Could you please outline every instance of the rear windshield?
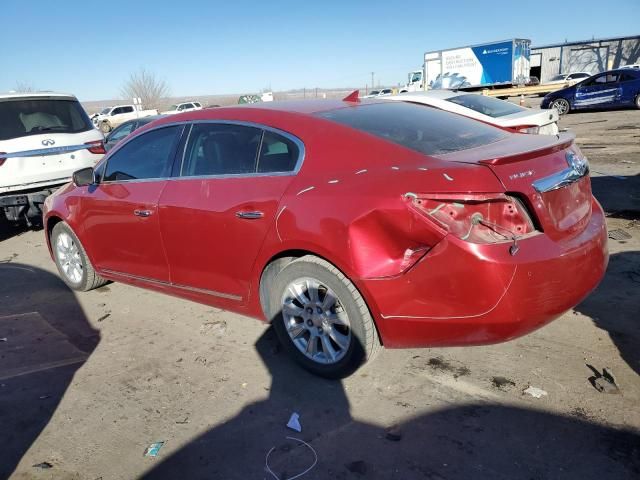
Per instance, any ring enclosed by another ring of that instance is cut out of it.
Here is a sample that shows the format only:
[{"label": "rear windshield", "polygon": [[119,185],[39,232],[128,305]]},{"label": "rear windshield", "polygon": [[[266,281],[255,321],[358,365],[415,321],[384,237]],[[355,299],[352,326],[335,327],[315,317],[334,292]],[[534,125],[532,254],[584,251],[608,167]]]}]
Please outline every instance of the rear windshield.
[{"label": "rear windshield", "polygon": [[91,130],[93,125],[77,100],[69,99],[34,98],[19,98],[15,99],[0,100],[0,141],[48,132],[63,133],[76,133]]},{"label": "rear windshield", "polygon": [[443,154],[472,148],[492,143],[506,137],[506,133],[499,129],[471,119],[427,106],[401,102],[384,102],[386,103],[366,104],[317,113],[317,115],[336,122],[368,133],[427,155]]},{"label": "rear windshield", "polygon": [[476,94],[468,94],[447,98],[446,100],[470,109],[482,114],[495,118],[521,112],[525,110],[525,109],[507,101]]}]

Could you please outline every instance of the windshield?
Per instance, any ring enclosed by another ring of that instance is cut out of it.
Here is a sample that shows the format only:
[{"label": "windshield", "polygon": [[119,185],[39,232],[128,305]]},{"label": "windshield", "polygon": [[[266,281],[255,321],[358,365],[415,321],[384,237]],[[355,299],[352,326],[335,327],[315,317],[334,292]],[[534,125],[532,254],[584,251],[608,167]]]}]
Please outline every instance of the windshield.
[{"label": "windshield", "polygon": [[324,118],[378,137],[428,155],[444,154],[485,145],[505,138],[507,134],[499,129],[465,117],[423,105],[401,102],[388,102],[383,103],[365,104],[359,106],[321,112],[316,115]]},{"label": "windshield", "polygon": [[111,107],[107,107],[103,109],[99,112],[101,113],[99,114],[106,115],[111,111]]},{"label": "windshield", "polygon": [[491,117],[496,118],[524,111],[525,109],[506,101],[486,96],[474,94],[468,94],[447,98],[446,100],[452,103],[468,108],[477,112]]},{"label": "windshield", "polygon": [[377,90],[372,90],[370,93],[370,95],[377,95],[381,92]]},{"label": "windshield", "polygon": [[414,72],[411,78],[410,83],[422,81],[421,80],[422,76],[422,72]]},{"label": "windshield", "polygon": [[93,129],[93,125],[80,105],[77,100],[39,97],[15,98],[0,101],[0,141],[48,132],[63,133],[77,133]]},{"label": "windshield", "polygon": [[561,74],[559,75],[557,75],[551,78],[551,81],[557,81],[564,80],[566,76],[567,75]]},{"label": "windshield", "polygon": [[171,105],[168,110],[171,111],[177,110],[178,109],[178,105]]}]

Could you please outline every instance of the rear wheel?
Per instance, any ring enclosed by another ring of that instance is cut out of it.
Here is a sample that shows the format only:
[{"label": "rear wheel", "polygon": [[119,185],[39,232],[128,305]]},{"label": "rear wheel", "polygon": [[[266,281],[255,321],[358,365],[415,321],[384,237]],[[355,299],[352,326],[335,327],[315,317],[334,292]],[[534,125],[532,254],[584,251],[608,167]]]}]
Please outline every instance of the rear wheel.
[{"label": "rear wheel", "polygon": [[553,100],[550,105],[551,108],[555,108],[561,116],[562,115],[566,114],[570,111],[570,107],[571,108],[569,103],[566,99],[562,98],[558,98],[558,99]]},{"label": "rear wheel", "polygon": [[376,353],[380,345],[373,320],[363,298],[350,280],[331,264],[310,254],[288,264],[278,273],[269,289],[267,313],[281,342],[290,355],[305,368],[315,374],[328,378],[341,378],[350,374]]},{"label": "rear wheel", "polygon": [[56,265],[63,281],[72,289],[80,291],[88,291],[108,283],[96,273],[79,240],[69,226],[63,222],[59,222],[53,228],[50,239]]},{"label": "rear wheel", "polygon": [[635,100],[635,104],[636,108],[640,109],[640,93],[636,96]]}]

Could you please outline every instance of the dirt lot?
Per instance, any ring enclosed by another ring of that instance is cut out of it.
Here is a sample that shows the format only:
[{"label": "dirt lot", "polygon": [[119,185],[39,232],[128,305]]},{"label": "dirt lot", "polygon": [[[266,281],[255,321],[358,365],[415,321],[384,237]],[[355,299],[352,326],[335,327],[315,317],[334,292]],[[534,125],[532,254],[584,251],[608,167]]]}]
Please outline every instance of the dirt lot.
[{"label": "dirt lot", "polygon": [[[302,479],[565,479],[640,478],[640,127],[640,110],[571,114],[560,125],[574,131],[593,168],[593,189],[607,211],[609,229],[629,238],[610,241],[611,260],[605,281],[586,301],[540,331],[505,344],[487,347],[383,351],[375,361],[341,383],[314,378],[290,363],[267,328],[251,319],[120,284],[112,284],[85,294],[74,294],[58,279],[40,231],[5,231],[0,239],[0,478],[27,479],[219,479],[276,478],[265,470],[265,458],[270,451],[269,464],[279,479],[291,478],[314,463],[314,452],[287,435],[307,441],[317,455],[317,463]],[[620,390],[618,394],[599,393],[589,380],[606,366],[610,369]],[[284,427],[293,411],[299,413],[303,430],[298,434]],[[147,445],[166,441],[156,458],[142,456]],[[547,393],[538,399],[522,392],[532,385]]]}]

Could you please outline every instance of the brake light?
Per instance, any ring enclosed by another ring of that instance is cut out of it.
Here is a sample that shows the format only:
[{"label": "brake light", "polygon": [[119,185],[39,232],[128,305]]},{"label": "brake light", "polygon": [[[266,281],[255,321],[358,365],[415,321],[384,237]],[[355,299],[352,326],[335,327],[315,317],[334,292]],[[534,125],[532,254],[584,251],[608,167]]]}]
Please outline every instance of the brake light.
[{"label": "brake light", "polygon": [[423,194],[411,195],[409,198],[414,208],[425,215],[441,229],[465,241],[482,244],[509,241],[515,242],[512,248],[512,255],[517,251],[517,239],[536,230],[523,204],[517,199],[504,194],[460,194]]},{"label": "brake light", "polygon": [[4,154],[5,156],[6,152],[0,152],[0,166],[2,166],[5,162],[7,158],[3,156]]},{"label": "brake light", "polygon": [[520,125],[522,126],[518,126],[510,127],[511,130],[517,132],[517,133],[534,134],[539,134],[540,128],[539,126],[533,125]]},{"label": "brake light", "polygon": [[105,154],[106,152],[103,141],[101,140],[97,140],[99,141],[84,142],[86,143],[84,144],[89,146],[87,148],[90,153],[97,154]]}]

